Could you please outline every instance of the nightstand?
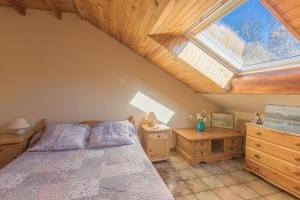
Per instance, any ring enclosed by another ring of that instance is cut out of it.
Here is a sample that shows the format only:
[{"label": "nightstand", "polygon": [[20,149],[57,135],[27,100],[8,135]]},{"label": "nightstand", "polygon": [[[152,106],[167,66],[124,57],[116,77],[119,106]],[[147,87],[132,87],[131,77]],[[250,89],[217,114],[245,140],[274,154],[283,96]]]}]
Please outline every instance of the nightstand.
[{"label": "nightstand", "polygon": [[154,162],[156,161],[160,161],[169,159],[170,151],[170,133],[171,129],[167,126],[162,124],[155,126],[155,128],[148,125],[142,125],[142,141],[143,147],[149,159]]},{"label": "nightstand", "polygon": [[22,135],[17,135],[13,133],[1,133],[0,136],[0,168],[4,167],[7,164],[11,161],[16,158],[25,151],[27,150],[27,146],[29,139],[33,136],[34,132],[28,132]]}]

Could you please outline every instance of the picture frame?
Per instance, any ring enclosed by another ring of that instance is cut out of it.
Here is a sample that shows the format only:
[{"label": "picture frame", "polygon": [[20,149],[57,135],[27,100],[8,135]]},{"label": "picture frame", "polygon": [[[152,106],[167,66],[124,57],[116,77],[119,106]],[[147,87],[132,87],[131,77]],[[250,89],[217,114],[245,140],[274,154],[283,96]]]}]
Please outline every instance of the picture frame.
[{"label": "picture frame", "polygon": [[223,128],[230,129],[234,129],[234,114],[232,113],[227,113],[213,112],[215,113],[211,113],[211,125],[212,127]]},{"label": "picture frame", "polygon": [[300,134],[300,106],[275,105],[269,104],[268,104],[265,109],[265,115],[263,125],[265,127],[279,130],[284,131],[289,133]]}]

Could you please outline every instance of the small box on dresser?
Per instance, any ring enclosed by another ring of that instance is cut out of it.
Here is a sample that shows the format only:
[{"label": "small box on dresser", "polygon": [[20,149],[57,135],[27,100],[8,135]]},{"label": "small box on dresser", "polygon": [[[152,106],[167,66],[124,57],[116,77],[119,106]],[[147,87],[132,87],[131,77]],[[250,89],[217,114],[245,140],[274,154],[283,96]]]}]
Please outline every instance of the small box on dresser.
[{"label": "small box on dresser", "polygon": [[0,136],[0,168],[4,167],[7,164],[16,158],[25,151],[27,150],[28,143],[29,139],[33,136],[34,132],[28,132],[22,135],[17,135],[13,133],[1,133]]},{"label": "small box on dresser", "polygon": [[250,123],[247,123],[246,150],[245,166],[247,170],[256,174],[270,182],[286,191],[291,193],[300,198],[300,135],[295,134],[264,127],[263,126]]},{"label": "small box on dresser", "polygon": [[171,129],[167,126],[162,124],[158,125],[155,126],[157,127],[150,127],[149,125],[145,124],[146,125],[142,125],[142,144],[145,151],[149,159],[154,162],[156,161],[160,161],[169,159],[170,153],[170,133]]}]

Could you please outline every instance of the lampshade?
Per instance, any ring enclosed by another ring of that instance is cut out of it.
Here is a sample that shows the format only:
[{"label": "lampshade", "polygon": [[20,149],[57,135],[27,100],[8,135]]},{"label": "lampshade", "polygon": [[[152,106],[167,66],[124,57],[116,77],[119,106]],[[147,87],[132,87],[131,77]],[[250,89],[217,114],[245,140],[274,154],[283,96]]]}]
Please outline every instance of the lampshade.
[{"label": "lampshade", "polygon": [[30,127],[30,125],[26,120],[25,118],[19,118],[16,120],[7,127],[10,129],[14,129],[12,130],[19,129],[24,129]]},{"label": "lampshade", "polygon": [[156,121],[157,119],[157,118],[154,112],[151,112],[147,113],[147,114],[145,118],[146,120],[151,121]]}]

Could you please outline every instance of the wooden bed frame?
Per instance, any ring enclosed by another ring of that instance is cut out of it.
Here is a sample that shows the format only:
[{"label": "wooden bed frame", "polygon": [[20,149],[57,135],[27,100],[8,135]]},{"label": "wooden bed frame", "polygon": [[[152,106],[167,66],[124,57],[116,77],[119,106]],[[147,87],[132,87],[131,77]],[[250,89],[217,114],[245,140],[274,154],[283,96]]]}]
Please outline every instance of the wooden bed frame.
[{"label": "wooden bed frame", "polygon": [[[45,130],[47,126],[47,120],[45,119],[43,119],[37,122],[32,130],[34,133],[29,139],[29,140],[28,144],[32,143],[33,137],[35,140],[34,136],[39,133]],[[95,124],[104,121],[96,120],[88,120],[80,122],[77,124],[87,124],[91,126]],[[129,116],[127,120],[136,128],[135,123],[135,119],[133,115]],[[41,133],[39,137],[38,135],[39,140],[42,135]],[[38,141],[34,142],[33,143],[34,144]]]}]

